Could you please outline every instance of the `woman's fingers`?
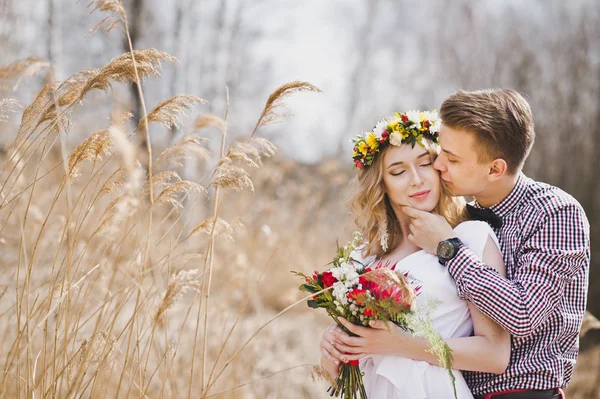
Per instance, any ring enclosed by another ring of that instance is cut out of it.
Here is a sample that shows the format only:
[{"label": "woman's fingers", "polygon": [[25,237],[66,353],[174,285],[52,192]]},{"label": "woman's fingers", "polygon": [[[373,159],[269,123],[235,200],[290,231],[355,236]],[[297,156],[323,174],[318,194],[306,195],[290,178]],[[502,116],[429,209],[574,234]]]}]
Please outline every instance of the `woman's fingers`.
[{"label": "woman's fingers", "polygon": [[337,365],[339,365],[339,360],[333,357],[325,348],[321,348],[322,355],[328,360],[332,362]]},{"label": "woman's fingers", "polygon": [[[337,341],[333,344],[335,344],[335,348],[341,352],[352,354],[362,353],[365,349],[361,347],[358,347],[350,346],[338,341]],[[339,359],[343,361],[343,357],[339,357]]]},{"label": "woman's fingers", "polygon": [[333,358],[339,362],[340,359],[343,354],[337,349],[335,344],[332,344],[332,342],[327,340],[323,338],[321,341],[321,348],[329,353],[332,357]]},{"label": "woman's fingers", "polygon": [[334,339],[333,343],[334,342],[340,342],[350,346],[360,346],[361,342],[362,342],[363,338],[359,337],[352,337],[347,334],[342,332],[342,333],[335,332],[332,334]]},{"label": "woman's fingers", "polygon": [[323,331],[322,338],[325,340],[329,342],[333,342],[335,338],[333,334],[332,335],[332,330],[328,330],[330,329]]}]

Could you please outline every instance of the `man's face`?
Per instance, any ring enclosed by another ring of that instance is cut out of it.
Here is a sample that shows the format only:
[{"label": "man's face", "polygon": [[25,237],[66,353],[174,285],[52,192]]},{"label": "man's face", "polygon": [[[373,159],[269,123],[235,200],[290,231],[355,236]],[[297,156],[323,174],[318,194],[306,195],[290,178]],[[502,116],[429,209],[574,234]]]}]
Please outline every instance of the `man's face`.
[{"label": "man's face", "polygon": [[439,134],[439,140],[442,151],[434,163],[434,168],[440,171],[443,184],[450,193],[455,196],[476,196],[482,194],[490,183],[489,174],[491,166],[491,162],[480,162],[475,144],[475,140],[472,134],[466,131],[453,129],[447,126],[442,123]]}]

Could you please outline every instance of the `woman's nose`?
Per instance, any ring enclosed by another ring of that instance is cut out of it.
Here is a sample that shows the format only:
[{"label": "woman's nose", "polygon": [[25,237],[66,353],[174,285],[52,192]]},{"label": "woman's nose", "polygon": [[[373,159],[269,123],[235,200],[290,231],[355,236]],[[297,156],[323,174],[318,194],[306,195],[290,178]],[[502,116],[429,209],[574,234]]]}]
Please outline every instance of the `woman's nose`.
[{"label": "woman's nose", "polygon": [[418,186],[422,184],[423,182],[423,180],[419,173],[419,170],[417,169],[412,172],[411,183],[412,186]]}]

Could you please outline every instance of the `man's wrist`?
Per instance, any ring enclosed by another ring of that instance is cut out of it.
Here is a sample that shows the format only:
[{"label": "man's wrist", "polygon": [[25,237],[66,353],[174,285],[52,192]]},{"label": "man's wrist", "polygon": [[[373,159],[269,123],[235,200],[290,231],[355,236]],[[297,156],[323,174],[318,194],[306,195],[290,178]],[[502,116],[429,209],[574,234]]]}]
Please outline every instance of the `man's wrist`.
[{"label": "man's wrist", "polygon": [[452,237],[439,242],[436,251],[436,255],[440,264],[444,265],[456,256],[459,250],[463,244],[461,240],[457,237]]}]

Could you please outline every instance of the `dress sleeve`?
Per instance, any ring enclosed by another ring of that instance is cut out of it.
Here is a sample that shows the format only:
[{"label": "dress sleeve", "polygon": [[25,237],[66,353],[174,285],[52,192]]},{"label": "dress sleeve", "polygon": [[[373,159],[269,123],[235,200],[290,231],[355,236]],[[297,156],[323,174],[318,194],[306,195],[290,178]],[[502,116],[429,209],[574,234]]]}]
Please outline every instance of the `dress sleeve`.
[{"label": "dress sleeve", "polygon": [[499,248],[498,240],[496,235],[490,226],[486,222],[480,221],[466,221],[457,226],[454,230],[458,238],[481,260],[483,259],[483,254],[485,246],[489,237],[491,237]]}]

